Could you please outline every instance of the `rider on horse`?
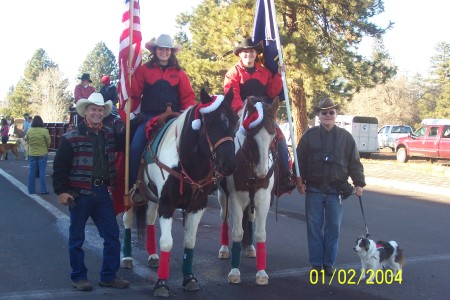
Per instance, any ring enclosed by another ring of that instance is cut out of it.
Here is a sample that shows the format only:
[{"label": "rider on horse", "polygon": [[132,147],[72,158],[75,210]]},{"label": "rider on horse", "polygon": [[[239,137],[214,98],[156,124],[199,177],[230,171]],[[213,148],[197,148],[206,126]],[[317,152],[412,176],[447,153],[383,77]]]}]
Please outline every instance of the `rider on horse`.
[{"label": "rider on horse", "polygon": [[[232,88],[234,92],[234,98],[232,104],[233,109],[237,112],[240,117],[243,111],[243,101],[250,96],[257,96],[255,97],[267,96],[272,99],[279,95],[282,89],[282,81],[280,73],[273,74],[266,68],[258,62],[257,54],[264,52],[262,43],[254,44],[251,39],[245,38],[234,49],[233,53],[239,57],[239,62],[228,71],[225,77],[224,88],[224,95]],[[289,162],[289,153],[284,135],[277,125],[277,132],[276,137],[278,152],[281,156],[280,171],[281,169],[280,179],[279,196],[285,193],[290,193],[295,188],[295,184],[292,178],[292,173]]]}]

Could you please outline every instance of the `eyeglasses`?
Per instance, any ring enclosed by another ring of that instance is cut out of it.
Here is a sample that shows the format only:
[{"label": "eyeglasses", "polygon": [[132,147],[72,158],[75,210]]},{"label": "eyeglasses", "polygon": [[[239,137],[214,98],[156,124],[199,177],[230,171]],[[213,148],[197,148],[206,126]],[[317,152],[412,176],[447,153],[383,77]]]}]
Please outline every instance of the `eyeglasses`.
[{"label": "eyeglasses", "polygon": [[321,111],[321,115],[326,116],[327,114],[331,115],[335,115],[335,111],[333,110],[329,110],[331,111]]}]

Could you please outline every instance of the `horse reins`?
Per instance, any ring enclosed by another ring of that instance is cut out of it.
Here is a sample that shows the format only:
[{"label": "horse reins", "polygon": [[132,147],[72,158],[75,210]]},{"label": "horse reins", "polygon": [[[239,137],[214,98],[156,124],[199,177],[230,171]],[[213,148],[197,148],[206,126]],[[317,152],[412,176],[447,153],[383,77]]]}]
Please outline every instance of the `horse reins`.
[{"label": "horse reins", "polygon": [[[211,170],[207,175],[207,176],[199,180],[195,181],[189,176],[180,160],[181,172],[176,171],[159,161],[158,157],[153,151],[151,147],[151,141],[148,145],[148,148],[154,161],[160,168],[162,177],[164,178],[163,170],[167,171],[167,172],[180,180],[180,195],[184,194],[183,193],[183,183],[186,183],[192,186],[194,192],[193,196],[197,191],[202,191],[202,189],[212,184],[216,184],[218,178],[223,177],[223,175],[219,173],[213,164]],[[215,150],[223,143],[227,141],[233,142],[233,137],[225,137],[220,139],[213,145],[211,141],[208,133],[205,126],[203,128],[204,134],[205,134],[212,157],[212,161],[214,161],[216,156]],[[176,140],[178,137],[178,127],[175,127],[175,134]],[[180,153],[178,145],[177,146],[177,150],[178,154]]]}]

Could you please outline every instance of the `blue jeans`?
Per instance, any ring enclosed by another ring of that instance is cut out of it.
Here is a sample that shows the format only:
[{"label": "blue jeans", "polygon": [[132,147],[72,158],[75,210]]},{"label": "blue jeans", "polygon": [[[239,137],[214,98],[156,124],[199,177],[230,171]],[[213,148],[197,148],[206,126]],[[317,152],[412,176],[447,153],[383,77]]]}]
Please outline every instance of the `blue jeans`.
[{"label": "blue jeans", "polygon": [[85,238],[85,228],[88,218],[91,217],[104,241],[103,246],[103,262],[100,274],[100,280],[104,282],[110,281],[116,278],[116,273],[119,269],[120,265],[120,250],[119,229],[113,209],[113,204],[105,185],[99,187],[91,187],[92,194],[88,195],[81,195],[75,198],[76,205],[70,210],[69,247],[70,264],[72,269],[71,278],[74,282],[87,279],[87,269],[84,262],[84,252],[82,248]]},{"label": "blue jeans", "polygon": [[35,192],[35,188],[36,172],[37,168],[39,169],[40,191],[40,193],[47,193],[48,191],[46,185],[46,169],[48,157],[48,155],[43,155],[45,156],[28,156],[29,164],[28,190],[29,194],[34,194]]},{"label": "blue jeans", "polygon": [[307,233],[309,256],[309,261],[312,266],[333,266],[337,257],[340,227],[342,216],[342,206],[340,203],[336,189],[331,188],[324,190],[307,185],[305,201],[305,205],[307,225]]},{"label": "blue jeans", "polygon": [[149,120],[155,116],[151,114],[146,114],[145,122],[139,124],[135,132],[131,142],[129,160],[129,165],[130,169],[129,176],[129,186],[131,187],[136,182],[139,165],[141,156],[147,144],[148,140],[146,136],[146,125]]}]

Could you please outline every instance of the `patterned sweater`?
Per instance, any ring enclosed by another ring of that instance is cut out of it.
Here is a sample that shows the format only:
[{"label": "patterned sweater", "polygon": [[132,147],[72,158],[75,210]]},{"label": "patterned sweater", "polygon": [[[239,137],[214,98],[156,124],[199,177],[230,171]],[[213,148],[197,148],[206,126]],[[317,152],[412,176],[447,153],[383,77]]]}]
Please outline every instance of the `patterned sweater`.
[{"label": "patterned sweater", "polygon": [[[54,171],[52,176],[54,192],[59,195],[59,194],[71,191],[81,194],[90,194],[92,183],[92,172],[94,168],[99,167],[93,165],[93,158],[95,149],[93,149],[87,126],[83,122],[76,127],[64,134],[61,141],[60,146],[56,153],[53,165]],[[114,161],[115,159],[115,144],[113,131],[108,127],[104,126],[98,133],[104,135],[105,141],[104,153],[107,157],[109,174],[109,182],[113,188],[116,184],[116,177]]]}]

